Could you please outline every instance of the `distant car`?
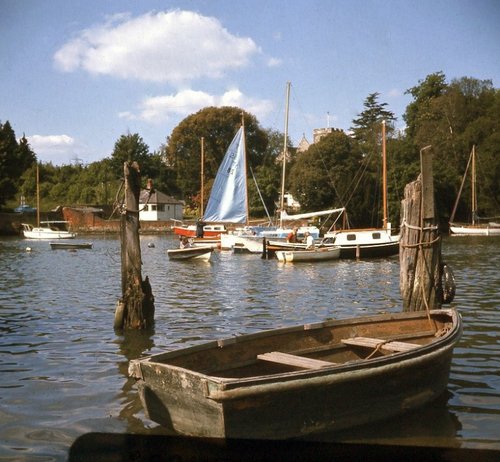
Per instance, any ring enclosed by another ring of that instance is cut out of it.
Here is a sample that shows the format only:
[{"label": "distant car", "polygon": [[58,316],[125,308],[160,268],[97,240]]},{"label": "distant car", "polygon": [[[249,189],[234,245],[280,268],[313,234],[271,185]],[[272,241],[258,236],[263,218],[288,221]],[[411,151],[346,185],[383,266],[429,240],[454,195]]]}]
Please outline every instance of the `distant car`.
[{"label": "distant car", "polygon": [[17,213],[34,213],[38,210],[37,209],[26,204],[25,205],[21,205],[15,208],[14,211]]}]

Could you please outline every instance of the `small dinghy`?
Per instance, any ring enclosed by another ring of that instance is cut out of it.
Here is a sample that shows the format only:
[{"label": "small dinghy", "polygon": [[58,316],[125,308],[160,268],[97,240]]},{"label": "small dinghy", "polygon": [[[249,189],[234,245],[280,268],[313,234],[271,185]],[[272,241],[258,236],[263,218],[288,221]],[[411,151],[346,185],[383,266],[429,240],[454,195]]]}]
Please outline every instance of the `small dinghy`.
[{"label": "small dinghy", "polygon": [[170,260],[189,260],[194,259],[206,261],[209,261],[214,248],[213,246],[196,246],[192,247],[183,248],[175,249],[171,249],[167,250],[167,254]]}]

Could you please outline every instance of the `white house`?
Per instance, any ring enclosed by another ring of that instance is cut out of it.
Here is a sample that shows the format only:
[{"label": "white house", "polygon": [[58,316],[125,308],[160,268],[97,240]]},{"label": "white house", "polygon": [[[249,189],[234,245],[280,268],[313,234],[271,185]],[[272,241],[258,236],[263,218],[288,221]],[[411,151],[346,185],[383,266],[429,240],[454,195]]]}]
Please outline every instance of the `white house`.
[{"label": "white house", "polygon": [[287,209],[292,209],[293,211],[297,211],[299,210],[301,206],[299,202],[294,199],[291,193],[285,193],[284,196],[284,207]]},{"label": "white house", "polygon": [[145,190],[141,190],[139,201],[139,221],[166,221],[174,219],[179,220],[183,220],[183,202],[156,190],[148,199],[149,191]]}]

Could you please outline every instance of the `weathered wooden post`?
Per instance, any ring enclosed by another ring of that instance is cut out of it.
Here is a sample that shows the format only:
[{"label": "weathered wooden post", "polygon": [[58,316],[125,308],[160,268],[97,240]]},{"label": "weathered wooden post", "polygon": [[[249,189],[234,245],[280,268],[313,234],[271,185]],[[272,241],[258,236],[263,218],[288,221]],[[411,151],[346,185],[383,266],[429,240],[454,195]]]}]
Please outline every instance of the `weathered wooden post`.
[{"label": "weathered wooden post", "polygon": [[115,329],[146,329],[152,327],[154,320],[154,299],[148,277],[142,280],[141,269],[142,264],[139,234],[139,210],[140,176],[139,165],[135,162],[124,162],[125,188],[125,207],[122,211],[120,228],[121,246],[121,275],[122,297],[117,303],[114,324]]},{"label": "weathered wooden post", "polygon": [[442,275],[441,242],[434,202],[432,155],[429,150],[431,145],[420,150],[421,173],[416,181],[406,185],[402,205],[402,215],[400,249],[400,288],[403,299],[403,311],[414,311],[434,309],[440,308],[443,300],[443,295],[441,279]]}]

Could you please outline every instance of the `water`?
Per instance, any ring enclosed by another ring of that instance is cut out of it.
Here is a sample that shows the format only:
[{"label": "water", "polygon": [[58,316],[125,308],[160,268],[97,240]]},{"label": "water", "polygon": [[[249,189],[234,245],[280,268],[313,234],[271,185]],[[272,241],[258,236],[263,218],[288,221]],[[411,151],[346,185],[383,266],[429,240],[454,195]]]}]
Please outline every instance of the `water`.
[{"label": "water", "polygon": [[[143,276],[149,276],[155,298],[155,327],[153,332],[117,335],[113,329],[115,303],[120,296],[120,244],[117,237],[91,237],[93,250],[51,250],[47,242],[26,241],[19,238],[2,238],[0,244],[0,459],[26,461],[66,460],[69,448],[76,438],[90,432],[128,433],[146,435],[164,434],[164,430],[144,416],[134,381],[127,377],[128,361],[140,356],[244,333],[335,317],[340,318],[401,310],[399,287],[399,264],[397,258],[373,261],[340,261],[315,264],[285,265],[253,255],[233,255],[229,252],[215,253],[211,262],[170,262],[165,250],[177,244],[172,237],[142,236]],[[319,441],[377,442],[394,444],[492,449],[499,449],[500,419],[500,315],[498,309],[500,297],[499,238],[455,238],[444,238],[443,254],[456,273],[457,291],[454,303],[463,316],[465,328],[462,339],[455,351],[448,391],[440,400],[402,418],[333,435],[314,436]]]}]

